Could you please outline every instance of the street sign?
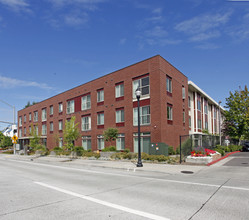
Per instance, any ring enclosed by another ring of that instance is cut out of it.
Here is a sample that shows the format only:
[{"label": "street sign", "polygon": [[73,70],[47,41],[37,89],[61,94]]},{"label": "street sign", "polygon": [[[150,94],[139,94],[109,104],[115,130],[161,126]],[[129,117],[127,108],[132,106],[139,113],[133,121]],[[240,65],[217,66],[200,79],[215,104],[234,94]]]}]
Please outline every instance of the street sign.
[{"label": "street sign", "polygon": [[18,139],[18,138],[15,134],[12,138],[12,140],[16,142]]}]

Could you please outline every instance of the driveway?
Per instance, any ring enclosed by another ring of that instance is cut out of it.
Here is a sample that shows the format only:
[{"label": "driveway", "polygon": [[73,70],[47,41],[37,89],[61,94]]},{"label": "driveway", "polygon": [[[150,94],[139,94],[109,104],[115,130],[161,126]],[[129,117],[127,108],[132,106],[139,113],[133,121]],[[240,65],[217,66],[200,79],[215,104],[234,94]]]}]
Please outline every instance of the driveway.
[{"label": "driveway", "polygon": [[238,152],[240,153],[233,154],[228,157],[230,160],[224,164],[222,165],[225,166],[236,166],[249,167],[249,152]]}]

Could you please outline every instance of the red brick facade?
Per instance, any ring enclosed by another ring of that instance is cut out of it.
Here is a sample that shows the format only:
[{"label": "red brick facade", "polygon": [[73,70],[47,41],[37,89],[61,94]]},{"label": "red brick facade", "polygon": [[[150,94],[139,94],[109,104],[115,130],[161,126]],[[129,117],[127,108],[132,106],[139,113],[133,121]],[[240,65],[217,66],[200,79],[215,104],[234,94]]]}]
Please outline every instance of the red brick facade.
[{"label": "red brick facade", "polygon": [[[141,98],[140,106],[150,106],[150,123],[145,125],[141,125],[141,133],[150,132],[150,142],[162,142],[167,144],[176,148],[179,144],[179,135],[187,135],[189,132],[189,125],[188,114],[185,114],[185,123],[183,120],[183,112],[188,112],[188,78],[160,56],[156,56],[114,72],[82,85],[57,95],[32,106],[23,109],[18,112],[18,119],[22,118],[22,125],[18,124],[19,132],[19,138],[22,144],[26,144],[29,136],[29,127],[33,124],[37,124],[39,133],[42,131],[42,125],[47,124],[47,135],[42,135],[46,140],[48,149],[51,149],[57,146],[55,139],[56,136],[63,137],[63,132],[59,130],[59,121],[63,120],[63,129],[66,120],[74,116],[79,124],[79,129],[82,136],[91,136],[91,144],[92,150],[97,150],[97,136],[102,135],[104,130],[111,127],[118,128],[120,134],[124,134],[125,140],[125,148],[129,148],[132,152],[134,149],[134,134],[137,133],[137,126],[133,126],[133,108],[137,108],[137,101],[133,97],[133,81],[149,77],[149,96]],[[81,126],[82,122],[81,120],[82,116],[87,116],[91,117],[91,130],[87,131],[82,131]],[[81,111],[82,100],[82,96],[91,95],[91,109]],[[115,86],[122,85],[124,89],[124,95],[120,97],[115,97]],[[67,115],[67,101],[74,100],[74,113]],[[124,112],[124,121],[116,124],[116,111],[121,110]],[[172,85],[172,92],[169,94],[166,89],[166,77],[170,77]],[[97,125],[97,115],[104,113],[104,124]],[[172,106],[172,120],[167,120],[167,106]],[[104,91],[104,100],[97,101],[97,94],[100,90]],[[42,109],[47,108],[47,120],[42,122]],[[34,122],[34,112],[38,110],[38,122]],[[80,137],[74,145],[82,146],[82,141]],[[59,114],[59,103],[63,103],[63,111]],[[50,115],[50,106],[53,106],[53,115]],[[53,122],[53,131],[50,131],[50,122]],[[183,96],[183,88],[185,88],[185,99]],[[29,114],[33,114],[29,122]],[[26,115],[26,123],[24,120],[24,115]]]}]

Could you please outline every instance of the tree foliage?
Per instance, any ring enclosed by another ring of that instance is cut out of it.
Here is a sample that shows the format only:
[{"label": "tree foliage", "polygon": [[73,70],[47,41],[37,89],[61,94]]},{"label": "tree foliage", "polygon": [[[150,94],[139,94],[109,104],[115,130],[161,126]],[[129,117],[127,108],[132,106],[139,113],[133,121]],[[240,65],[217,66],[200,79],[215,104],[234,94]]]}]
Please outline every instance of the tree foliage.
[{"label": "tree foliage", "polygon": [[41,139],[39,135],[38,133],[37,135],[37,127],[32,124],[31,125],[30,141],[29,148],[30,146],[32,150],[36,150],[36,149],[41,147],[40,141],[41,143]]},{"label": "tree foliage", "polygon": [[9,147],[13,145],[12,142],[11,138],[7,136],[4,136],[2,132],[0,132],[0,148],[4,148]]},{"label": "tree foliage", "polygon": [[26,108],[33,105],[37,104],[39,102],[34,102],[33,100],[32,104],[29,100],[25,106],[25,108]]},{"label": "tree foliage", "polygon": [[112,142],[110,141],[115,141],[117,139],[118,135],[118,129],[114,128],[109,128],[105,130],[103,134],[105,141]]},{"label": "tree foliage", "polygon": [[243,91],[240,87],[240,91],[235,91],[234,93],[230,92],[230,96],[226,99],[226,105],[225,107],[229,109],[225,112],[224,131],[225,134],[231,136],[229,137],[240,139],[238,140],[249,139],[249,92],[247,87],[246,85]]},{"label": "tree foliage", "polygon": [[74,147],[74,142],[80,137],[80,133],[78,127],[78,123],[75,124],[75,121],[76,119],[74,115],[71,119],[71,120],[65,122],[65,128],[63,132],[64,136],[64,141],[66,144],[66,146],[64,147],[68,148],[66,149],[72,151]]}]

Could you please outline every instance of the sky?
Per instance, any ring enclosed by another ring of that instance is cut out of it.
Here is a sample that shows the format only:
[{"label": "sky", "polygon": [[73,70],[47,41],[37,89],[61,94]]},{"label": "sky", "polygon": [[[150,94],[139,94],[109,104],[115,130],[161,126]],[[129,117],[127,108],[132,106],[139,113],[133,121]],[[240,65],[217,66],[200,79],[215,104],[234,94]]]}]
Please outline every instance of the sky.
[{"label": "sky", "polygon": [[[249,1],[205,0],[72,0],[0,0],[0,121],[6,121],[13,122],[13,106],[18,110],[23,109],[28,101],[38,102],[99,77],[127,66],[159,54],[184,74],[217,102],[221,101],[223,107],[230,93],[249,84]],[[0,131],[8,125],[0,122]]]}]

